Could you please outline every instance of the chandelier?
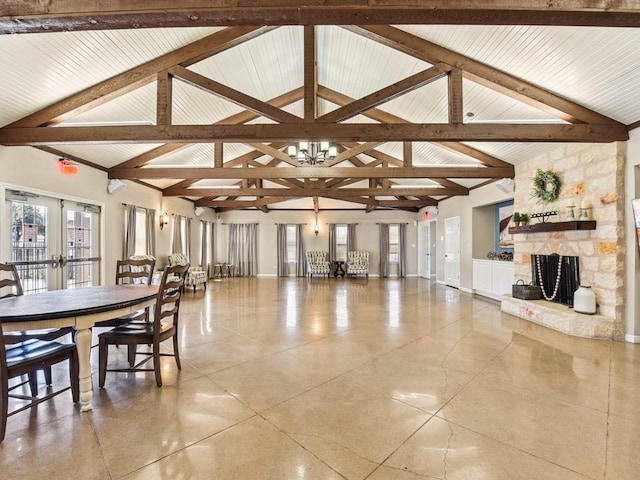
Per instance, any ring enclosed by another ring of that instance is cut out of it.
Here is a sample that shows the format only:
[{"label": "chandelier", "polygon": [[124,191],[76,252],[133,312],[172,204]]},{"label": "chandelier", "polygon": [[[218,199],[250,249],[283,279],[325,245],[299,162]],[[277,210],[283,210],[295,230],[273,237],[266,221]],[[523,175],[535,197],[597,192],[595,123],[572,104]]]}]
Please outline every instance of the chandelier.
[{"label": "chandelier", "polygon": [[287,150],[288,156],[292,159],[298,160],[300,164],[317,165],[322,165],[325,161],[334,159],[337,155],[337,149],[335,146],[331,146],[328,141],[323,141],[319,142],[299,142],[298,146],[290,145]]}]

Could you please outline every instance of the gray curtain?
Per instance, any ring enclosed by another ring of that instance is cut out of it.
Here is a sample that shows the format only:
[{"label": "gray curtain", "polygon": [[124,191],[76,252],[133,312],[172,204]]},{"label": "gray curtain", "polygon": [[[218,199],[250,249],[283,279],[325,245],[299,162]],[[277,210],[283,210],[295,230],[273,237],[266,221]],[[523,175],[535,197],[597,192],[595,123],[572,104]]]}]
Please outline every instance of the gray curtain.
[{"label": "gray curtain", "polygon": [[347,259],[348,257],[348,252],[357,250],[356,226],[358,224],[347,224]]},{"label": "gray curtain", "polygon": [[306,251],[304,239],[303,234],[303,225],[298,223],[297,228],[297,232],[296,255],[297,259],[296,274],[299,277],[306,277],[307,273]]},{"label": "gray curtain", "polygon": [[406,277],[406,224],[399,224],[399,240],[398,269],[398,277]]},{"label": "gray curtain", "polygon": [[182,241],[181,228],[181,220],[180,222],[181,217],[175,214],[172,218],[173,222],[172,249],[172,253],[183,253]]},{"label": "gray curtain", "polygon": [[156,211],[155,209],[146,209],[146,221],[145,225],[146,241],[146,254],[151,256],[156,257],[156,238],[155,231]]},{"label": "gray curtain", "polygon": [[379,271],[379,277],[389,277],[389,224],[379,224],[379,236],[380,248]]},{"label": "gray curtain", "polygon": [[287,224],[276,224],[277,232],[277,243],[276,248],[277,252],[277,275],[280,277],[285,277],[289,275],[288,269],[287,246]]},{"label": "gray curtain", "polygon": [[336,252],[337,248],[336,243],[336,224],[329,224],[329,262],[336,262]]},{"label": "gray curtain", "polygon": [[199,257],[200,265],[207,273],[207,277],[209,271],[207,259],[207,238],[208,222],[200,220],[200,252]]},{"label": "gray curtain", "polygon": [[123,253],[123,260],[135,255],[136,235],[136,211],[137,207],[134,205],[125,205],[125,231]]},{"label": "gray curtain", "polygon": [[185,221],[185,241],[186,245],[184,246],[184,250],[182,251],[187,257],[192,264],[193,261],[191,255],[191,218],[187,217],[184,217]]},{"label": "gray curtain", "polygon": [[232,265],[239,276],[256,276],[258,268],[257,255],[257,224],[229,224],[229,239],[228,262]]}]

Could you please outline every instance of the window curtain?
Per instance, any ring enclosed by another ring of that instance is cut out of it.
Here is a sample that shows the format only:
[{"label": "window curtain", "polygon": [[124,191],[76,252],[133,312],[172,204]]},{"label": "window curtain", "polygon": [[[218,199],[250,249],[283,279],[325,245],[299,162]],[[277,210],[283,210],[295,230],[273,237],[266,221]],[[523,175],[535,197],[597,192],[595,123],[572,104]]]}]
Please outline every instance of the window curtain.
[{"label": "window curtain", "polygon": [[191,264],[193,261],[191,255],[191,218],[187,217],[183,217],[185,221],[185,241],[186,245],[184,245],[184,250],[182,251],[187,257]]},{"label": "window curtain", "polygon": [[239,276],[256,276],[258,264],[257,259],[257,224],[229,224],[229,247],[228,254],[229,264],[234,265],[235,270]]},{"label": "window curtain", "polygon": [[399,224],[399,240],[398,269],[398,277],[406,277],[406,224]]},{"label": "window curtain", "polygon": [[213,251],[212,247],[213,241],[213,224],[214,223],[202,220],[200,222],[201,227],[200,236],[200,265],[207,273],[207,278],[212,278],[213,271],[212,266],[209,261],[213,259]]},{"label": "window curtain", "polygon": [[277,232],[277,273],[278,277],[284,277],[288,276],[287,245],[287,224],[276,224]]},{"label": "window curtain", "polygon": [[146,254],[151,256],[156,257],[156,240],[155,229],[156,209],[146,209],[146,221],[145,225],[146,241]]},{"label": "window curtain", "polygon": [[181,228],[181,217],[175,214],[172,218],[173,222],[172,249],[172,253],[183,253],[182,241]]},{"label": "window curtain", "polygon": [[337,248],[336,241],[336,224],[331,223],[329,226],[329,262],[336,262],[336,252]]},{"label": "window curtain", "polygon": [[389,277],[389,224],[379,224],[379,236],[380,248],[379,271],[379,277]]},{"label": "window curtain", "polygon": [[347,259],[348,257],[348,252],[357,250],[356,227],[357,224],[347,224]]},{"label": "window curtain", "polygon": [[134,205],[125,205],[125,231],[123,253],[123,260],[135,255],[136,237],[136,211],[137,207]]},{"label": "window curtain", "polygon": [[303,234],[303,225],[299,223],[296,227],[297,231],[296,254],[297,259],[296,274],[299,277],[306,277],[307,273],[306,252],[305,244]]}]

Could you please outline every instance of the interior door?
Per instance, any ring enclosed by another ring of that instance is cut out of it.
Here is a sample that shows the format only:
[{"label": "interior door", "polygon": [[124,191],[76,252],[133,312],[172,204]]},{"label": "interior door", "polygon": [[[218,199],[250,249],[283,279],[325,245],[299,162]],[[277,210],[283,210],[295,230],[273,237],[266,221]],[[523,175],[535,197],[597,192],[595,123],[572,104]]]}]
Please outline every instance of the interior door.
[{"label": "interior door", "polygon": [[429,278],[434,279],[436,278],[436,249],[437,241],[436,243],[437,235],[437,220],[431,220],[429,223],[428,255],[428,270]]},{"label": "interior door", "polygon": [[420,222],[419,237],[419,248],[420,262],[419,266],[420,276],[423,278],[429,278],[430,275],[429,268],[429,223],[424,221]]},{"label": "interior door", "polygon": [[99,254],[99,207],[23,192],[7,191],[6,198],[7,219],[11,226],[4,231],[10,232],[8,261],[17,265],[25,293],[29,293],[99,284],[100,259]]},{"label": "interior door", "polygon": [[457,288],[460,286],[460,217],[450,217],[445,220],[445,284]]}]

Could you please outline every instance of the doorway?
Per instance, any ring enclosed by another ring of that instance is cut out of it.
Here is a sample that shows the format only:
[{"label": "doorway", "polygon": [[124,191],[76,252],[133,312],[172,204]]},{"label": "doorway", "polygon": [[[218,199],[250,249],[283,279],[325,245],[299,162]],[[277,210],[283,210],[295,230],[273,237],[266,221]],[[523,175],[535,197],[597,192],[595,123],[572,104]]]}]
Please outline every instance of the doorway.
[{"label": "doorway", "polygon": [[460,283],[460,217],[450,217],[445,220],[445,263],[444,267],[445,275],[445,284],[459,289]]},{"label": "doorway", "polygon": [[419,238],[419,259],[420,257],[419,267],[420,277],[428,279],[435,279],[436,275],[436,236],[437,220],[420,221]]},{"label": "doorway", "polygon": [[100,220],[101,210],[99,206],[86,204],[22,191],[6,190],[5,197],[5,220],[9,228],[1,229],[8,233],[2,240],[8,248],[3,250],[8,253],[8,261],[16,265],[22,282],[25,294],[58,289],[77,288],[100,284]]}]

